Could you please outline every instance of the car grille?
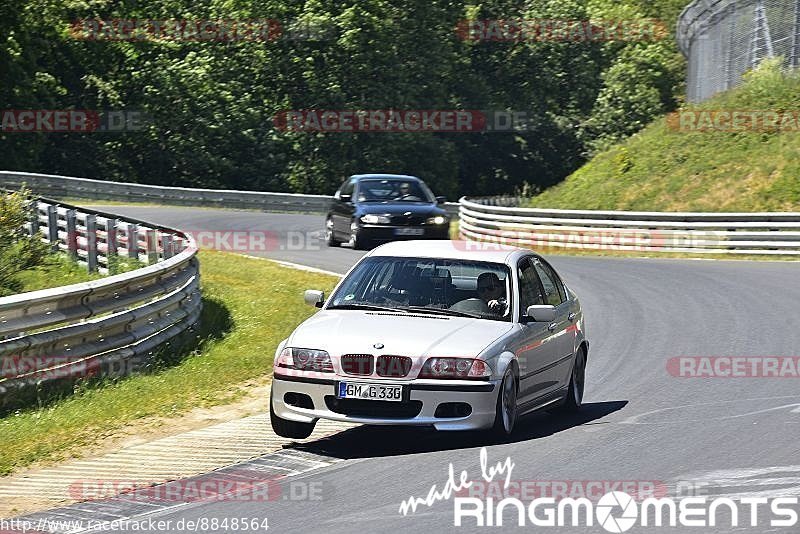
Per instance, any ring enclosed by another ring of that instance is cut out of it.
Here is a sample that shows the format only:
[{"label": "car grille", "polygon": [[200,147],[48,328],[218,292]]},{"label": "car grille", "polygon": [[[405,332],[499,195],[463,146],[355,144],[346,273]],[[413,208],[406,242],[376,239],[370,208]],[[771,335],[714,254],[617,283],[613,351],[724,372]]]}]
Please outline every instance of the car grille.
[{"label": "car grille", "polygon": [[391,224],[396,225],[410,225],[415,226],[422,225],[426,221],[426,217],[422,216],[413,215],[409,216],[403,215],[396,215],[391,217]]},{"label": "car grille", "polygon": [[379,356],[376,363],[376,372],[379,376],[386,377],[403,377],[407,376],[411,368],[412,364],[411,358],[403,356],[395,356],[385,355],[383,356]]},{"label": "car grille", "polygon": [[372,355],[368,354],[346,354],[341,357],[341,364],[344,373],[354,375],[371,375],[373,372],[373,367],[374,359]]},{"label": "car grille", "polygon": [[403,419],[416,417],[420,412],[422,408],[422,402],[415,400],[400,402],[388,401],[353,399],[338,399],[332,395],[326,395],[325,402],[329,410],[338,414],[361,417],[386,418],[390,418]]}]

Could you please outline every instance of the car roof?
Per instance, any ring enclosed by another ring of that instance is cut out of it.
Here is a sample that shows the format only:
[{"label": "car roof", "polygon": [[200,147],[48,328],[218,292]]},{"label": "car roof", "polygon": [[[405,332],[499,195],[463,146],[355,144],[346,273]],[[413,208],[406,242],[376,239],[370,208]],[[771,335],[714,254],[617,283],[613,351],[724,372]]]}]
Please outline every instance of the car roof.
[{"label": "car roof", "polygon": [[359,174],[357,175],[351,175],[350,180],[354,178],[358,180],[370,179],[389,180],[394,179],[398,179],[414,181],[421,182],[422,180],[417,177],[408,175],[392,174]]},{"label": "car roof", "polygon": [[533,254],[532,250],[496,243],[482,243],[470,241],[446,240],[391,241],[371,251],[367,256],[388,257],[414,257],[471,260],[514,265],[519,258],[525,255]]}]

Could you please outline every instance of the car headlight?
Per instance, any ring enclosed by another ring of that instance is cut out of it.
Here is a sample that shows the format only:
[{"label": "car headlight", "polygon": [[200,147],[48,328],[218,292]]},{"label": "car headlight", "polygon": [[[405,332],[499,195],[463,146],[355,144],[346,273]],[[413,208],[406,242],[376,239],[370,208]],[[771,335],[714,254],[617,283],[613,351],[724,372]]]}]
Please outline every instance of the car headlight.
[{"label": "car headlight", "polygon": [[370,214],[368,214],[361,217],[360,219],[363,223],[368,224],[387,224],[391,222],[391,220],[389,216]]},{"label": "car headlight", "polygon": [[419,374],[418,378],[451,379],[484,379],[489,378],[492,374],[492,370],[488,364],[483,360],[463,358],[428,358],[424,364]]},{"label": "car headlight", "polygon": [[323,350],[308,349],[288,347],[283,349],[274,366],[276,370],[281,369],[290,369],[302,371],[312,371],[324,373],[333,373],[333,368],[331,358],[327,352]]},{"label": "car headlight", "polygon": [[443,216],[434,216],[436,217],[431,217],[426,220],[426,223],[429,224],[440,225],[444,224],[448,221],[447,217]]}]

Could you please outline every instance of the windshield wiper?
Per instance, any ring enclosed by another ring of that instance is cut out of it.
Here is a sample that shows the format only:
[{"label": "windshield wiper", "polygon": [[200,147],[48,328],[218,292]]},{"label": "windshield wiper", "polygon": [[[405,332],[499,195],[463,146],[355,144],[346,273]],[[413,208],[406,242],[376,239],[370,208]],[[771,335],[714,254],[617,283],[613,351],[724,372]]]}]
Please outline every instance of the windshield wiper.
[{"label": "windshield wiper", "polygon": [[427,312],[433,314],[453,316],[466,317],[482,319],[484,317],[480,315],[457,310],[437,308],[433,308],[421,306],[408,306],[406,307],[398,308],[406,311],[421,312]]},{"label": "windshield wiper", "polygon": [[374,305],[369,304],[353,303],[348,304],[334,305],[328,307],[327,309],[335,309],[356,310],[361,309],[373,311],[383,311],[392,312],[405,311],[405,308],[397,308]]}]

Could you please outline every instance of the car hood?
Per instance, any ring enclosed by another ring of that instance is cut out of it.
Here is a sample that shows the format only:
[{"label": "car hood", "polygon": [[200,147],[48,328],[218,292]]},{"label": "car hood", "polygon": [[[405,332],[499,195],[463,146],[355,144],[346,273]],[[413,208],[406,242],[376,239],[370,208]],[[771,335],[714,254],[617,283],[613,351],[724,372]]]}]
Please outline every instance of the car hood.
[{"label": "car hood", "polygon": [[[298,326],[287,342],[286,346],[327,350],[333,358],[346,354],[386,354],[407,356],[417,359],[433,356],[460,357],[476,357],[493,342],[513,328],[512,323],[489,320],[455,317],[382,312],[372,312],[357,310],[322,310]],[[374,344],[382,344],[384,348],[376,349]]]},{"label": "car hood", "polygon": [[364,214],[389,215],[402,215],[409,212],[413,215],[421,215],[430,216],[443,215],[447,212],[434,203],[414,202],[363,202],[358,205],[359,213]]}]

